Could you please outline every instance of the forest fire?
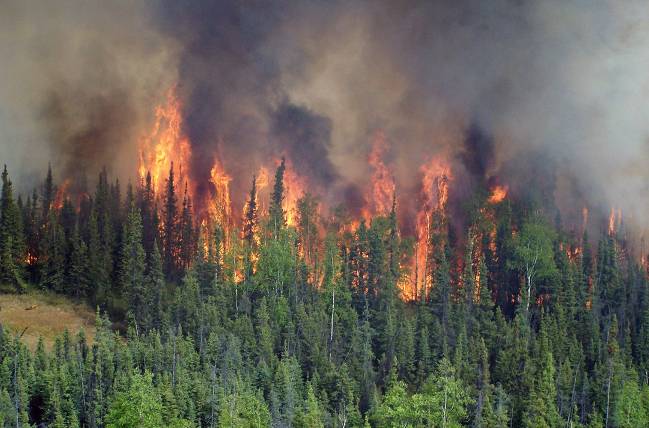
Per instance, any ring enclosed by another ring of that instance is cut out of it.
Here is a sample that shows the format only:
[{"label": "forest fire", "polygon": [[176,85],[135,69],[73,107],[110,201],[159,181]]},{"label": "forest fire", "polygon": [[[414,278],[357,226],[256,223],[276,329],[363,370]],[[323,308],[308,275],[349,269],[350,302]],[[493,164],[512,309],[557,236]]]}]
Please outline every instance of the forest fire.
[{"label": "forest fire", "polygon": [[256,176],[256,184],[258,191],[261,191],[268,187],[270,182],[269,174],[268,170],[265,166],[261,166],[263,167],[260,167],[258,172]]},{"label": "forest fire", "polygon": [[622,214],[621,209],[617,209],[612,206],[610,213],[608,221],[608,234],[611,236],[615,235],[619,229],[622,219]]},{"label": "forest fire", "polygon": [[419,293],[426,293],[430,285],[429,259],[430,255],[431,234],[434,226],[433,221],[433,215],[443,219],[446,215],[446,207],[449,195],[449,181],[452,177],[450,167],[443,158],[435,157],[421,167],[422,176],[420,197],[421,201],[421,209],[417,212],[416,223],[416,241],[411,274],[412,280],[410,285],[411,291],[402,290],[407,297],[416,298]]},{"label": "forest fire", "polygon": [[56,194],[53,203],[53,207],[58,210],[62,208],[66,198],[68,197],[68,192],[71,184],[70,179],[65,179],[62,184],[58,186]]},{"label": "forest fire", "polygon": [[508,192],[508,188],[507,186],[503,186],[497,185],[491,191],[491,193],[488,199],[489,204],[497,204],[503,201],[507,196]]},{"label": "forest fire", "polygon": [[139,156],[139,178],[143,183],[148,173],[151,177],[156,193],[163,192],[165,180],[173,164],[176,168],[176,182],[181,183],[188,180],[184,175],[189,164],[191,156],[191,148],[189,140],[183,135],[182,124],[182,111],[180,102],[177,98],[174,87],[168,91],[165,104],[158,106],[155,110],[155,122],[150,132],[143,137],[140,143]]},{"label": "forest fire", "polygon": [[0,0],[0,158],[5,165],[0,180],[0,427],[405,427],[649,427],[649,240],[647,144],[649,107],[644,89],[649,88],[649,10],[643,2],[491,1],[203,1]]},{"label": "forest fire", "polygon": [[214,194],[209,209],[210,219],[215,221],[221,225],[227,225],[231,218],[231,207],[230,182],[232,179],[224,170],[218,161],[217,161],[211,169],[211,182],[214,187]]},{"label": "forest fire", "polygon": [[285,191],[285,195],[283,203],[283,208],[286,214],[286,221],[288,226],[296,226],[298,215],[298,202],[305,193],[305,189],[307,188],[305,180],[296,173],[290,160],[286,158],[285,162],[284,181]]},{"label": "forest fire", "polygon": [[574,263],[578,262],[580,256],[582,255],[583,251],[582,247],[578,246],[573,246],[575,247],[569,248],[567,250],[567,255],[569,260]]},{"label": "forest fire", "polygon": [[394,177],[392,173],[386,164],[385,159],[388,149],[388,144],[384,132],[380,132],[376,134],[373,142],[372,149],[368,157],[368,161],[372,169],[371,183],[372,189],[369,195],[371,199],[367,201],[366,206],[363,211],[363,216],[368,222],[371,214],[378,215],[386,215],[391,209],[396,187]]},{"label": "forest fire", "polygon": [[[444,245],[449,226],[448,211],[450,184],[453,180],[451,155],[439,153],[419,167],[419,197],[414,222],[414,246],[406,277],[397,281],[403,299],[409,301],[426,296],[433,285],[434,252]],[[173,168],[178,189],[183,183],[188,189],[188,197],[203,183],[194,183],[187,167],[193,164],[191,142],[184,134],[182,106],[173,89],[168,92],[164,104],[155,108],[155,119],[150,131],[140,140],[138,174],[142,182],[150,175],[157,199],[163,197],[169,171]],[[369,227],[374,217],[388,215],[397,199],[395,177],[389,161],[389,140],[384,132],[377,132],[372,139],[372,146],[367,158],[371,174],[369,182],[365,186],[364,200],[359,209],[360,215],[348,219],[341,230],[356,231],[362,218]],[[248,205],[242,206],[244,216],[234,215],[232,193],[232,182],[238,178],[228,174],[228,167],[214,154],[215,160],[209,174],[209,194],[204,200],[193,201],[196,214],[196,228],[206,240],[218,224],[227,238],[247,215]],[[480,284],[480,265],[485,249],[496,255],[496,224],[494,207],[509,197],[509,186],[505,184],[491,185],[485,204],[479,211],[485,223],[472,233],[472,251],[471,260],[475,283]],[[299,202],[309,191],[309,177],[302,177],[296,170],[290,153],[286,153],[283,157],[274,161],[274,168],[283,168],[282,177],[283,185],[282,206],[287,226],[296,227],[299,219]],[[262,164],[255,175],[255,216],[267,215],[272,197],[274,176],[266,165]],[[608,233],[614,236],[621,223],[621,210],[612,208],[608,221]],[[70,185],[67,179],[60,187],[53,205],[59,210]],[[459,286],[462,281],[464,262],[459,259],[452,261]],[[570,261],[575,263],[582,252],[581,247],[567,247],[566,253]],[[260,244],[260,223],[253,226],[252,239],[258,248]],[[587,224],[589,212],[585,206],[582,213],[582,234]],[[250,255],[254,272],[259,254],[254,252]],[[241,280],[245,277],[242,268],[236,268],[235,273]],[[203,243],[205,251],[209,251],[211,243]]]}]

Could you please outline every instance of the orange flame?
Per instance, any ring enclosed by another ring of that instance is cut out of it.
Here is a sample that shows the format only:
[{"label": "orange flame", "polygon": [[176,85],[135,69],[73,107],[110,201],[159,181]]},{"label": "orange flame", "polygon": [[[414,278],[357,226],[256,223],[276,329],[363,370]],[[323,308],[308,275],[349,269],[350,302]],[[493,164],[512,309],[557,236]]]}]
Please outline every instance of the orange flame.
[{"label": "orange flame", "polygon": [[191,152],[189,140],[182,133],[182,124],[181,105],[175,93],[174,87],[167,94],[166,104],[156,107],[154,125],[149,134],[142,138],[140,145],[139,162],[138,172],[141,180],[145,179],[148,171],[151,175],[154,188],[158,193],[162,191],[165,179],[173,163],[177,169],[177,182],[182,183],[186,179],[183,175],[183,170],[189,163]]},{"label": "orange flame", "polygon": [[[379,131],[374,140],[372,149],[368,157],[368,161],[373,171],[371,179],[372,189],[372,199],[367,205],[371,207],[371,213],[381,215],[385,215],[391,210],[395,189],[395,182],[393,174],[385,163],[384,158],[388,148],[388,144],[384,133]],[[363,217],[369,222],[370,212],[367,208],[363,210]]]},{"label": "orange flame", "polygon": [[55,197],[53,201],[52,207],[59,211],[62,208],[67,195],[70,184],[70,180],[66,179],[59,187],[58,185],[57,191]]},{"label": "orange flame", "polygon": [[575,246],[571,248],[567,248],[566,252],[569,260],[574,263],[578,261],[583,251],[581,246]]},{"label": "orange flame", "polygon": [[621,223],[622,217],[622,213],[620,209],[616,210],[613,206],[609,215],[608,228],[608,234],[612,236],[617,232]]},{"label": "orange flame", "polygon": [[257,190],[260,191],[268,187],[269,183],[269,174],[268,170],[265,166],[261,166],[263,167],[260,167],[259,171],[256,177],[256,182]]},{"label": "orange flame", "polygon": [[436,211],[444,217],[449,194],[448,183],[452,176],[450,168],[446,160],[441,157],[436,157],[421,167],[422,177],[421,208],[417,214],[415,254],[413,258],[411,289],[407,294],[403,289],[405,298],[415,298],[418,292],[425,292],[431,282],[427,280],[426,267],[428,263],[428,248],[431,231],[431,214]]},{"label": "orange flame", "polygon": [[285,191],[283,208],[286,213],[286,218],[288,226],[295,226],[297,222],[298,212],[298,201],[305,194],[306,184],[304,178],[299,176],[295,171],[289,159],[285,159],[285,166],[284,179]]},{"label": "orange flame", "polygon": [[35,265],[38,261],[38,258],[33,254],[29,251],[28,251],[25,257],[24,261],[27,265],[31,266]]},{"label": "orange flame", "polygon": [[509,187],[505,186],[496,185],[491,191],[491,193],[487,201],[491,204],[497,204],[503,201],[506,197],[508,193],[508,188]]},{"label": "orange flame", "polygon": [[214,197],[209,207],[210,219],[215,221],[227,230],[229,222],[231,218],[231,199],[229,186],[232,179],[224,170],[221,166],[219,161],[217,160],[211,170],[211,182],[214,187]]}]

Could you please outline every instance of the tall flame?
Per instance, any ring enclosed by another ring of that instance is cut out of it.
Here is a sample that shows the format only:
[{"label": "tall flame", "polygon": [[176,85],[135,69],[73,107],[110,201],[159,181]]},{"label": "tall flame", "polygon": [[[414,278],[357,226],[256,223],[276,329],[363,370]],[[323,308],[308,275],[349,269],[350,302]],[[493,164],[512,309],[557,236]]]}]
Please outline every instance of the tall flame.
[{"label": "tall flame", "polygon": [[388,148],[388,144],[384,132],[379,132],[376,136],[373,143],[372,149],[368,157],[368,161],[373,171],[371,179],[372,190],[371,195],[372,199],[366,204],[370,207],[371,211],[366,208],[363,213],[366,220],[369,220],[370,213],[381,215],[387,214],[391,210],[395,189],[395,182],[394,177],[384,160]]},{"label": "tall flame", "polygon": [[403,289],[405,298],[415,298],[419,292],[425,292],[431,283],[427,280],[428,249],[431,232],[431,216],[436,212],[443,217],[445,213],[449,195],[448,184],[452,177],[450,166],[443,157],[434,157],[420,168],[422,174],[421,199],[421,209],[417,212],[416,227],[416,243],[411,274],[412,278],[410,288],[407,293]]},{"label": "tall flame", "polygon": [[55,197],[53,201],[52,205],[55,209],[60,210],[63,206],[64,202],[67,197],[68,190],[70,186],[70,180],[66,179],[57,189]]},{"label": "tall flame", "polygon": [[286,218],[288,226],[295,226],[297,222],[298,212],[298,200],[304,195],[306,187],[306,183],[303,177],[299,176],[295,171],[289,159],[286,159],[285,163],[284,180],[285,191],[284,197],[283,208],[286,213]]},{"label": "tall flame", "polygon": [[269,187],[270,181],[269,169],[265,166],[261,166],[258,171],[255,177],[256,177],[257,203],[258,212],[262,214],[266,212],[268,208],[268,196],[266,192]]},{"label": "tall flame", "polygon": [[230,182],[232,179],[224,170],[219,161],[217,160],[211,170],[211,183],[214,188],[214,196],[209,207],[210,219],[215,221],[227,230],[231,219],[231,209]]},{"label": "tall flame", "polygon": [[622,218],[622,214],[621,209],[616,209],[612,206],[609,217],[608,224],[608,235],[615,235],[621,223]]},{"label": "tall flame", "polygon": [[149,134],[142,138],[140,145],[139,162],[138,172],[142,181],[146,178],[147,172],[151,174],[154,189],[158,192],[162,191],[166,177],[173,163],[176,168],[177,180],[178,184],[186,181],[185,172],[191,156],[191,149],[189,141],[182,133],[182,113],[181,105],[175,93],[175,88],[171,88],[167,94],[165,105],[156,106],[154,125]]}]

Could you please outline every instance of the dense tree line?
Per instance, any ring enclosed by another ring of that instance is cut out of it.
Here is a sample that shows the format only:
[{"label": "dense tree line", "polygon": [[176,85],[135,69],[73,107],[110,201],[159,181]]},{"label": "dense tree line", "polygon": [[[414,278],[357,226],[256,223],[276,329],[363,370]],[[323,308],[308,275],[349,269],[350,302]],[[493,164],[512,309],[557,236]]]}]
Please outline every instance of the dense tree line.
[{"label": "dense tree line", "polygon": [[56,186],[50,169],[42,185],[26,198],[16,197],[5,167],[0,204],[0,281],[20,293],[33,286],[85,300],[97,308],[97,333],[91,344],[83,333],[61,336],[49,352],[42,342],[31,352],[20,340],[20,333],[0,328],[0,420],[5,426],[112,427],[274,426],[279,427],[429,427],[637,427],[649,425],[649,300],[646,269],[629,254],[622,231],[601,234],[596,240],[564,232],[559,220],[550,222],[548,212],[529,201],[508,201],[489,205],[485,189],[476,190],[462,227],[452,227],[444,211],[431,214],[423,280],[409,302],[401,298],[401,289],[412,286],[413,240],[400,236],[396,202],[390,212],[352,228],[342,207],[330,218],[320,219],[317,199],[307,194],[299,201],[296,225],[287,226],[282,165],[276,171],[268,215],[260,213],[254,178],[239,231],[222,224],[198,224],[190,197],[169,171],[164,194],[156,195],[151,177],[125,191],[102,170],[93,193],[83,188],[77,201],[66,197]]}]

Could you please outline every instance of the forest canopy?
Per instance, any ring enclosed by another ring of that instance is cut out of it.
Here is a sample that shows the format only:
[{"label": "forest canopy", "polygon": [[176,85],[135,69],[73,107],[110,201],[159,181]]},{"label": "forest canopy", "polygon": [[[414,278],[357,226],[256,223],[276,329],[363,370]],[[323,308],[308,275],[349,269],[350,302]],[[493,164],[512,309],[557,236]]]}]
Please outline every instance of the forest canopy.
[{"label": "forest canopy", "polygon": [[[649,301],[646,265],[627,248],[624,230],[603,228],[596,239],[569,231],[533,202],[506,197],[495,200],[485,191],[476,191],[463,216],[469,220],[460,228],[453,225],[442,203],[432,210],[424,242],[401,235],[396,201],[386,213],[355,223],[339,209],[328,219],[319,214],[317,197],[306,193],[297,204],[291,222],[282,202],[286,192],[283,161],[276,170],[268,210],[259,207],[255,177],[239,224],[200,221],[187,194],[179,191],[171,169],[162,194],[156,194],[150,179],[124,189],[103,170],[92,194],[61,195],[50,168],[43,183],[30,196],[16,196],[6,167],[3,173],[0,206],[0,277],[5,291],[48,290],[97,307],[97,335],[91,344],[82,332],[60,336],[50,351],[41,342],[32,352],[21,341],[19,332],[0,328],[0,420],[5,426],[106,427],[278,426],[537,427],[636,427],[646,425],[649,417]],[[423,254],[424,264],[411,263]]]}]

